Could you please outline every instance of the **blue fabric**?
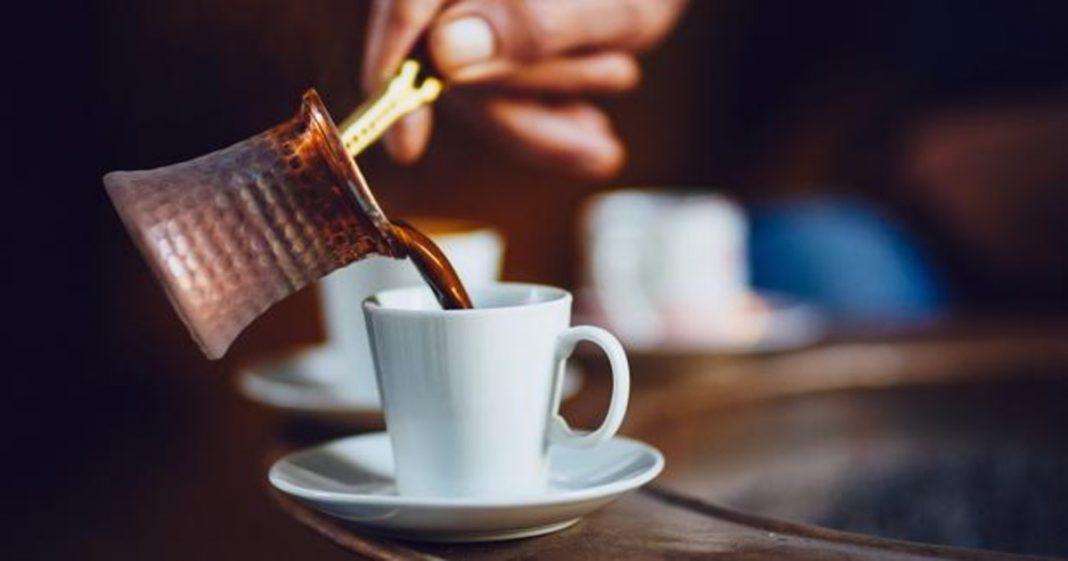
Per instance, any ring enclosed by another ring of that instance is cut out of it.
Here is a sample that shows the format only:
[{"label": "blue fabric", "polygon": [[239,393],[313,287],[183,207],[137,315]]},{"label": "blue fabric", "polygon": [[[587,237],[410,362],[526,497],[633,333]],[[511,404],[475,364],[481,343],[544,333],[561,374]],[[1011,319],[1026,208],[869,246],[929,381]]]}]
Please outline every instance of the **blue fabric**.
[{"label": "blue fabric", "polygon": [[750,262],[754,287],[800,298],[819,305],[837,319],[849,322],[910,322],[931,319],[946,309],[944,286],[935,270],[922,253],[916,239],[870,205],[851,199],[809,198],[750,208]]}]

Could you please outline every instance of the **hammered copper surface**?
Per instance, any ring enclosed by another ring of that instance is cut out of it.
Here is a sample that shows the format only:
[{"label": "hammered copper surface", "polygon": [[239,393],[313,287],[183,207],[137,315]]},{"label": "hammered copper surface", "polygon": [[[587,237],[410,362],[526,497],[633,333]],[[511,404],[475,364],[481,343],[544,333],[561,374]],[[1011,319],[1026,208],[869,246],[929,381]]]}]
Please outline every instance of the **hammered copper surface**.
[{"label": "hammered copper surface", "polygon": [[383,216],[352,159],[346,155],[333,124],[314,91],[308,92],[296,117],[248,140],[192,160],[151,170],[107,173],[103,181],[116,208],[192,335],[209,358],[221,358],[240,331],[273,304],[333,270],[373,253],[396,257],[402,255]]}]

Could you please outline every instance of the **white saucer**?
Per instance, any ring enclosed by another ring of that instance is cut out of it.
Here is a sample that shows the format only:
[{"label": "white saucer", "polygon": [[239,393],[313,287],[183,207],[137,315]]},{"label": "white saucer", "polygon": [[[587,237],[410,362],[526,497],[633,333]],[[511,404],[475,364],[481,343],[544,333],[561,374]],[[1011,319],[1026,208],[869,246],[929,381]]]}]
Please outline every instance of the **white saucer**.
[{"label": "white saucer", "polygon": [[541,535],[568,527],[586,515],[655,478],[664,467],[664,459],[660,452],[648,445],[628,438],[616,437],[592,449],[575,449],[557,446],[550,450],[550,488],[545,494],[513,499],[459,499],[398,496],[394,486],[392,453],[388,433],[381,432],[346,438],[291,454],[276,462],[270,469],[269,480],[274,487],[316,510],[350,522],[371,531],[405,539],[445,542],[496,541]]},{"label": "white saucer", "polygon": [[828,318],[817,307],[797,299],[772,293],[758,291],[751,293],[750,302],[755,305],[742,306],[730,322],[734,329],[729,333],[712,334],[705,336],[698,334],[688,340],[676,337],[666,341],[644,341],[628,340],[623,329],[614,328],[603,312],[595,308],[596,296],[590,289],[579,293],[584,309],[577,313],[574,323],[588,323],[601,326],[616,334],[628,352],[637,355],[752,355],[793,350],[814,344],[826,336],[828,329]]},{"label": "white saucer", "polygon": [[[382,423],[379,397],[371,373],[368,384],[351,383],[355,376],[341,351],[328,345],[302,351],[279,358],[262,361],[242,368],[237,379],[238,389],[246,398],[271,408],[306,418],[337,425],[365,426]],[[583,376],[576,365],[569,364],[562,391],[565,399],[572,397],[582,388]]]}]

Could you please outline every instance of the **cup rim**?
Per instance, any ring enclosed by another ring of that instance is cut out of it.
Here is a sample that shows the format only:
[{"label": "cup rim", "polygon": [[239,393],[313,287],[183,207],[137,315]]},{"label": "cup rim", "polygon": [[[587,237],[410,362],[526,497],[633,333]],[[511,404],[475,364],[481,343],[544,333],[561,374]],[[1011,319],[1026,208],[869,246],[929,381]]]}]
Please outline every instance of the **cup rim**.
[{"label": "cup rim", "polygon": [[664,200],[672,200],[692,198],[707,199],[721,201],[735,207],[741,207],[740,202],[734,197],[720,189],[711,186],[685,183],[678,184],[628,185],[600,191],[595,193],[588,198],[589,201],[598,201],[617,198],[626,198],[638,196],[651,199]]},{"label": "cup rim", "polygon": [[496,315],[510,313],[515,313],[519,310],[527,311],[565,304],[569,307],[573,299],[571,292],[563,288],[537,283],[503,282],[487,282],[469,288],[476,290],[491,288],[531,289],[549,292],[553,295],[549,299],[528,304],[497,307],[447,310],[441,309],[414,309],[385,307],[377,299],[381,295],[409,292],[427,292],[431,290],[427,285],[395,288],[379,291],[364,299],[362,306],[367,313],[385,315],[415,317],[469,317],[477,315]]},{"label": "cup rim", "polygon": [[[479,236],[489,234],[499,237],[503,237],[500,229],[491,223],[462,218],[456,218],[445,216],[438,216],[431,214],[414,214],[400,217],[433,240],[457,237]],[[436,232],[435,227],[444,227]]]}]

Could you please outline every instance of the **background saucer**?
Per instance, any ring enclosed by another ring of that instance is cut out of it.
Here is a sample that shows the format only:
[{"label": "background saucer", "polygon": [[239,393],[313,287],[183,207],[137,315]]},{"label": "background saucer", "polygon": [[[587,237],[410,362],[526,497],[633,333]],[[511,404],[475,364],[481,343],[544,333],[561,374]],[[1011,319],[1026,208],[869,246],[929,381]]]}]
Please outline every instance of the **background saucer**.
[{"label": "background saucer", "polygon": [[[797,299],[766,292],[754,292],[751,297],[760,305],[747,307],[737,317],[738,330],[728,335],[703,338],[696,337],[688,339],[670,338],[655,342],[641,342],[625,339],[603,314],[590,306],[577,313],[574,323],[587,323],[601,326],[618,335],[629,356],[693,355],[755,355],[793,350],[811,345],[821,340],[828,332],[828,319],[817,307]],[[587,292],[581,294],[581,301],[587,303],[596,301],[596,296]]]},{"label": "background saucer", "polygon": [[[336,426],[363,428],[382,425],[381,410],[376,388],[369,384],[348,383],[354,377],[341,351],[329,346],[320,346],[257,362],[241,368],[237,377],[238,391],[249,400],[290,415]],[[563,399],[571,398],[579,392],[583,384],[584,376],[579,365],[569,362],[563,386]]]}]

